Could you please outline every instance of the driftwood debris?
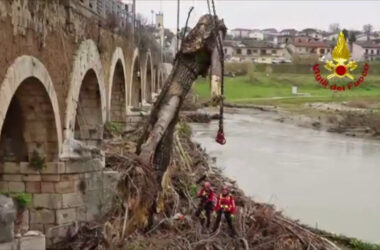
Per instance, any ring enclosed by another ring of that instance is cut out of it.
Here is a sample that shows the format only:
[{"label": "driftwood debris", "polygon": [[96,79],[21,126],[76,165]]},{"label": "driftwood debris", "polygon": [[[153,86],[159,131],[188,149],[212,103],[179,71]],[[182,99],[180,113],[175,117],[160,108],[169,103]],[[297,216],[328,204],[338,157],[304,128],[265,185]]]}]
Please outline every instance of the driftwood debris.
[{"label": "driftwood debris", "polygon": [[174,129],[177,122],[180,108],[193,83],[199,75],[205,76],[208,72],[217,43],[216,34],[220,34],[225,35],[226,29],[223,20],[219,20],[211,15],[205,15],[200,18],[197,24],[182,41],[181,47],[176,57],[173,69],[158,99],[153,108],[147,125],[137,148],[137,152],[139,156],[140,162],[148,166],[153,166],[153,169],[157,171],[158,176],[158,180],[160,180],[170,161]]}]

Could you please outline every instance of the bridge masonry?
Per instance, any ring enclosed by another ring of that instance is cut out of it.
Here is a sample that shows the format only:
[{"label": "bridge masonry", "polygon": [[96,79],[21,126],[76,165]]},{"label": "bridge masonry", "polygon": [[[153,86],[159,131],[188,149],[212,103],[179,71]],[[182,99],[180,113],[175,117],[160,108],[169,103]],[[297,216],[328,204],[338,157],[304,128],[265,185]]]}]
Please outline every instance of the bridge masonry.
[{"label": "bridge masonry", "polygon": [[65,238],[68,231],[82,221],[90,221],[101,217],[111,208],[114,186],[118,178],[118,172],[105,170],[105,157],[101,149],[104,125],[109,122],[120,124],[126,128],[138,120],[144,110],[149,112],[149,107],[159,92],[167,75],[164,71],[157,52],[153,47],[142,51],[133,43],[134,39],[126,13],[116,16],[109,16],[99,15],[94,11],[93,1],[55,0],[50,1],[15,0],[0,2],[0,89],[0,192],[29,193],[33,197],[30,206],[22,213],[21,231],[36,230],[45,234],[48,246]]}]

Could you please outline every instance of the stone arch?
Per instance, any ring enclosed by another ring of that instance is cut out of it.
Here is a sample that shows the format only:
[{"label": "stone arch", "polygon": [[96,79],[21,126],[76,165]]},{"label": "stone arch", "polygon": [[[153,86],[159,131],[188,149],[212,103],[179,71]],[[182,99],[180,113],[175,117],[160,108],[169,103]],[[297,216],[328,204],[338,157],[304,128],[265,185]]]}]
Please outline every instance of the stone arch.
[{"label": "stone arch", "polygon": [[139,59],[139,54],[138,49],[135,49],[133,56],[131,67],[130,82],[130,89],[129,94],[130,92],[130,99],[129,97],[130,102],[130,106],[134,107],[138,107],[141,106],[143,99],[141,76],[141,67]]},{"label": "stone arch", "polygon": [[25,55],[17,58],[13,64],[8,69],[5,78],[0,89],[0,151],[3,153],[2,158],[7,161],[29,161],[33,153],[35,152],[46,161],[53,161],[58,160],[61,152],[62,142],[62,129],[58,101],[57,95],[49,73],[43,64],[36,58]]},{"label": "stone arch", "polygon": [[160,71],[160,76],[159,74],[160,78],[160,83],[159,88],[162,89],[165,83],[165,77],[163,71]]},{"label": "stone arch", "polygon": [[157,76],[158,72],[158,68],[156,64],[154,67],[153,74],[154,78],[153,76],[153,87],[152,91],[155,93],[158,93],[158,78]]},{"label": "stone arch", "polygon": [[95,146],[99,146],[103,136],[103,128],[102,105],[100,96],[99,81],[95,72],[93,69],[89,69],[86,73],[80,85],[81,85],[78,101],[75,124],[74,131],[74,139],[79,140],[84,142],[88,145]]},{"label": "stone arch", "polygon": [[144,94],[146,102],[148,102],[148,103],[152,101],[152,95],[154,86],[153,79],[154,78],[153,75],[154,74],[153,70],[152,57],[150,51],[148,51],[147,54],[145,62],[145,74],[144,80],[145,78],[144,89]]},{"label": "stone arch", "polygon": [[108,120],[114,122],[126,122],[127,99],[126,82],[127,77],[125,63],[124,54],[121,48],[117,47],[112,57],[111,64],[111,68],[109,78],[108,103]]},{"label": "stone arch", "polygon": [[156,72],[156,84],[157,92],[158,92],[162,89],[161,85],[162,85],[161,81],[162,81],[161,75],[161,71],[159,66]]},{"label": "stone arch", "polygon": [[[104,85],[104,77],[99,53],[96,44],[91,40],[87,40],[82,42],[74,59],[73,70],[71,74],[69,92],[66,100],[67,110],[66,108],[65,127],[65,141],[78,137],[78,131],[75,133],[77,125],[84,127],[88,125],[87,132],[93,136],[96,134],[96,140],[99,134],[102,134],[102,129],[106,119],[106,93]],[[82,118],[84,114],[80,111],[90,110],[92,105],[96,107],[100,99],[100,124],[97,124],[101,129],[100,133],[92,131],[94,129],[94,125],[91,120],[91,124],[78,124],[78,122],[88,123]],[[80,96],[84,98],[89,97],[94,99],[94,93],[96,93],[97,100],[92,100],[94,104],[86,103],[81,103]],[[81,95],[79,93],[84,90],[88,90],[88,94]],[[80,138],[85,138],[83,132]],[[82,113],[78,117],[78,110]],[[81,104],[85,105],[82,110]],[[82,86],[85,82],[85,85],[82,89]]]}]

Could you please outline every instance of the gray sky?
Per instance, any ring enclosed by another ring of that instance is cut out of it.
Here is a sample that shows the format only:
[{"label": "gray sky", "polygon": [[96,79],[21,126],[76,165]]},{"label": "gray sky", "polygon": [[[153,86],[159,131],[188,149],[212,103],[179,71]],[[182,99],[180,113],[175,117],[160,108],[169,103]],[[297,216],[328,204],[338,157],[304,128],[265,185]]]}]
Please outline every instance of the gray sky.
[{"label": "gray sky", "polygon": [[[376,30],[380,30],[380,1],[354,1],[350,0],[332,1],[315,1],[307,0],[291,1],[279,0],[275,1],[243,0],[216,0],[216,10],[218,15],[223,17],[228,28],[274,28],[278,29],[291,28],[301,29],[310,27],[323,29],[327,30],[330,23],[340,23],[341,28],[361,30],[363,25],[369,23],[373,25]],[[137,12],[143,14],[151,23],[152,19],[151,9],[156,12],[161,11],[164,13],[164,27],[176,30],[176,12],[177,0],[136,0],[136,4]],[[181,0],[181,12],[180,14],[181,26],[184,26],[189,8],[193,6],[195,7],[190,20],[190,26],[193,26],[201,15],[208,12],[207,4],[205,0]],[[123,0],[128,2],[132,0]]]}]

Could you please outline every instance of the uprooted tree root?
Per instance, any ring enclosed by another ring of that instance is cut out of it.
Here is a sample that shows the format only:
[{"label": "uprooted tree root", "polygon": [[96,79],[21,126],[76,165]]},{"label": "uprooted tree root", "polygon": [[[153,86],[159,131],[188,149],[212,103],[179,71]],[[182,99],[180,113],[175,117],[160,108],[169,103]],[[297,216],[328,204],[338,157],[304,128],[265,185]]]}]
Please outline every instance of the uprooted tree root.
[{"label": "uprooted tree root", "polygon": [[[108,143],[107,148],[107,166],[122,173],[123,177],[119,184],[119,191],[113,211],[108,215],[105,223],[94,225],[85,224],[71,241],[68,248],[75,249],[265,249],[340,249],[331,242],[307,229],[296,222],[286,218],[271,205],[258,203],[249,198],[237,187],[233,181],[223,176],[219,169],[210,165],[207,155],[200,147],[193,144],[190,140],[190,130],[186,123],[180,122],[175,132],[173,152],[171,163],[159,185],[151,169],[140,164],[136,155],[120,148],[126,148],[125,140],[119,139],[119,143]],[[238,236],[230,238],[228,228],[223,224],[214,234],[201,227],[197,217],[193,216],[198,203],[195,184],[208,179],[217,189],[226,183],[233,186],[232,191],[236,199],[238,210],[234,223]],[[177,212],[185,215],[182,220],[176,218]],[[158,197],[150,197],[156,190],[160,190]],[[128,139],[129,150],[135,148]],[[156,200],[155,205],[146,201]]]}]

